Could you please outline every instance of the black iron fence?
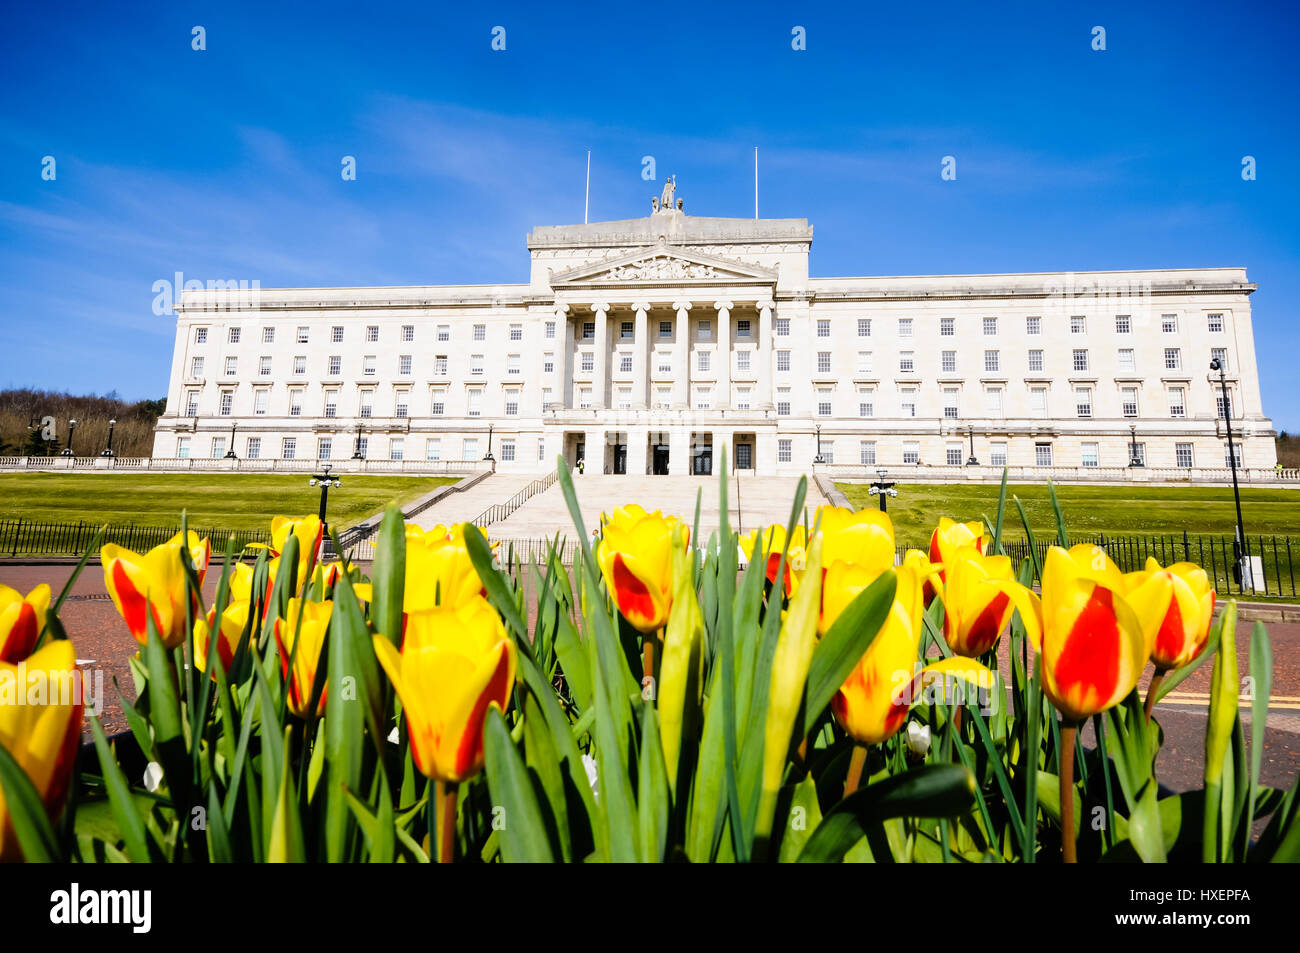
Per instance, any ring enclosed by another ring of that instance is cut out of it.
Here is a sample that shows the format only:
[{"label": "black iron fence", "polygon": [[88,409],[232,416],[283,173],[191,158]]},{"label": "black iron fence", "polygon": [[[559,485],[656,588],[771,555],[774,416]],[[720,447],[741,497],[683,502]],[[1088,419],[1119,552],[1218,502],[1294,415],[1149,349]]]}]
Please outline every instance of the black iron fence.
[{"label": "black iron fence", "polygon": [[[12,557],[25,556],[79,556],[93,543],[102,524],[86,522],[45,522],[20,518],[0,521],[0,555]],[[180,525],[167,526],[127,524],[108,524],[99,545],[112,543],[137,552],[141,552],[168,541],[180,531]],[[224,552],[226,538],[233,535],[237,553],[248,543],[270,544],[270,533],[265,530],[236,530],[190,525],[190,529],[211,542],[214,553]]]}]

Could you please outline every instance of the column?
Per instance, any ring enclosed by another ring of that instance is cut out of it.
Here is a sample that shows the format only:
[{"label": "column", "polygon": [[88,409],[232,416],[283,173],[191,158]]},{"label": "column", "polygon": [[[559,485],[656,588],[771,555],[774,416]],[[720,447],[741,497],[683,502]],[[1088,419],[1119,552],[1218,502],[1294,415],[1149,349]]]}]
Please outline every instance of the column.
[{"label": "column", "polygon": [[573,339],[568,320],[569,305],[558,301],[554,307],[554,316],[557,328],[556,347],[556,372],[555,385],[558,393],[554,395],[562,410],[573,407],[572,390]]},{"label": "column", "polygon": [[[634,373],[632,399],[634,409],[642,410],[649,407],[648,390],[648,313],[651,305],[647,302],[638,302],[633,305],[635,312],[634,335],[634,352],[633,363]],[[642,470],[633,471],[631,467],[631,455],[629,451],[629,473],[634,472],[640,474]],[[644,445],[641,456],[644,457]]]},{"label": "column", "polygon": [[761,410],[769,410],[773,408],[772,378],[774,371],[772,362],[773,326],[773,310],[774,302],[770,300],[762,300],[755,303],[759,314],[758,363],[756,407]]},{"label": "column", "polygon": [[587,474],[601,475],[605,473],[607,461],[606,431],[602,428],[597,429],[589,429],[585,431],[585,465]]},{"label": "column", "polygon": [[627,475],[644,476],[648,471],[648,428],[644,426],[627,427]]},{"label": "column", "polygon": [[730,301],[718,301],[713,304],[717,314],[717,378],[715,407],[726,410],[730,405],[731,333],[731,311],[734,304]]},{"label": "column", "polygon": [[[689,385],[690,377],[689,354],[689,322],[688,317],[692,306],[690,301],[677,301],[672,304],[676,313],[673,370],[674,374],[673,405],[678,408],[688,407],[690,398]],[[690,470],[672,471],[686,473]],[[670,451],[674,458],[677,451]],[[670,467],[674,462],[670,457]]]},{"label": "column", "polygon": [[691,473],[690,425],[676,424],[669,430],[669,475],[687,475]]},{"label": "column", "polygon": [[594,371],[592,384],[593,408],[606,408],[608,348],[607,337],[609,304],[605,302],[597,302],[590,305],[595,317],[595,338]]}]

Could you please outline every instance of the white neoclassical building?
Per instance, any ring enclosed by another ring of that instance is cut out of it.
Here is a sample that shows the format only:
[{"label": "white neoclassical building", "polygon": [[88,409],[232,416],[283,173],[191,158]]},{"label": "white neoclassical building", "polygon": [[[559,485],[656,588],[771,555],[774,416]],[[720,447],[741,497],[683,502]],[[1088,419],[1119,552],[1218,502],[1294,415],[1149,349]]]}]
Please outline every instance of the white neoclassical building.
[{"label": "white neoclassical building", "polygon": [[[534,228],[527,240],[532,265],[526,284],[189,291],[181,296],[166,413],[157,424],[154,457],[257,459],[403,460],[403,469],[493,457],[499,470],[548,471],[559,453],[600,473],[708,473],[723,442],[736,468],[762,474],[802,473],[816,460],[828,468],[1012,466],[1032,473],[1105,468],[1213,469],[1226,464],[1225,415],[1230,414],[1240,462],[1253,469],[1275,465],[1274,430],[1261,405],[1249,296],[1256,288],[1240,267],[1071,273],[822,278],[808,273],[813,230],[806,220],[697,217],[658,203],[644,219]],[[1224,362],[1228,397],[1225,403],[1211,358]]]}]

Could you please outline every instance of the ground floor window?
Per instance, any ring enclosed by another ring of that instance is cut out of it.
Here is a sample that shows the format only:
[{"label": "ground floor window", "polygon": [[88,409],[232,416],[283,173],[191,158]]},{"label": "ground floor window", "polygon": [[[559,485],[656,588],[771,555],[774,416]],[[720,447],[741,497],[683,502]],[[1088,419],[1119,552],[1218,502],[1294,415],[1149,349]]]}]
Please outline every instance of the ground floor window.
[{"label": "ground floor window", "polygon": [[920,457],[919,442],[904,442],[903,447],[902,460],[904,464],[920,464]]},{"label": "ground floor window", "polygon": [[332,458],[332,438],[318,438],[317,455],[317,459],[327,460]]},{"label": "ground floor window", "polygon": [[876,463],[876,445],[875,441],[860,441],[860,464],[864,466],[874,466]]},{"label": "ground floor window", "polygon": [[1004,442],[994,442],[990,444],[990,461],[993,466],[1007,466],[1007,444]]},{"label": "ground floor window", "polygon": [[212,450],[211,454],[213,458],[220,458],[224,457],[226,450],[226,437],[215,437],[212,441]]},{"label": "ground floor window", "polygon": [[1175,445],[1176,465],[1180,468],[1193,468],[1193,445],[1190,443],[1179,443]]},{"label": "ground floor window", "polygon": [[259,459],[260,455],[261,437],[249,437],[247,444],[247,450],[246,454],[249,459]]},{"label": "ground floor window", "polygon": [[502,439],[502,458],[503,462],[513,462],[515,459],[516,444],[514,439]]},{"label": "ground floor window", "polygon": [[426,460],[431,461],[441,461],[441,442],[440,438],[428,438],[426,441]]},{"label": "ground floor window", "polygon": [[473,461],[477,459],[477,438],[466,438],[463,443],[462,454],[463,461]]},{"label": "ground floor window", "polygon": [[950,466],[958,466],[962,465],[963,453],[961,444],[954,444],[946,446],[945,456],[946,464]]},{"label": "ground floor window", "polygon": [[1084,467],[1095,467],[1099,466],[1099,445],[1094,442],[1082,443],[1081,450],[1081,465]]},{"label": "ground floor window", "polygon": [[399,461],[404,459],[404,438],[392,438],[390,441],[390,460]]},{"label": "ground floor window", "polygon": [[282,458],[288,460],[295,459],[296,455],[296,438],[290,437],[285,437],[282,441]]},{"label": "ground floor window", "polygon": [[1234,443],[1231,452],[1225,443],[1225,466],[1232,466],[1235,456],[1235,464],[1238,468],[1243,466],[1243,454],[1241,446]]},{"label": "ground floor window", "polygon": [[1035,465],[1042,466],[1048,467],[1052,466],[1052,443],[1035,443]]},{"label": "ground floor window", "polygon": [[792,461],[792,440],[788,439],[778,439],[778,462],[784,463],[788,463]]}]

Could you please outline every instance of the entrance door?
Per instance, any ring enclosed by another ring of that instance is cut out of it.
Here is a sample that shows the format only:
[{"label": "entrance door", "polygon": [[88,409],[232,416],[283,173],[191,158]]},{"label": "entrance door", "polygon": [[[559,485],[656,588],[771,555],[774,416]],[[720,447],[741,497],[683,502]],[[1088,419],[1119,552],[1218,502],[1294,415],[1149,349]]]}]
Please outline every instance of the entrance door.
[{"label": "entrance door", "polygon": [[626,443],[614,444],[613,461],[613,470],[614,474],[626,474],[627,470],[627,447]]},{"label": "entrance door", "polygon": [[693,473],[696,475],[711,475],[712,471],[712,448],[711,444],[704,444],[696,447],[693,454]]},{"label": "entrance door", "polygon": [[752,457],[752,444],[746,443],[738,443],[736,446],[736,456],[735,465],[737,470],[749,470],[753,468]]},{"label": "entrance door", "polygon": [[585,465],[585,441],[579,439],[575,444],[575,452],[574,465],[576,466],[577,461],[584,460],[584,467]]},{"label": "entrance door", "polygon": [[653,445],[652,450],[652,473],[655,475],[667,475],[669,471],[669,446],[665,443],[658,443]]}]

